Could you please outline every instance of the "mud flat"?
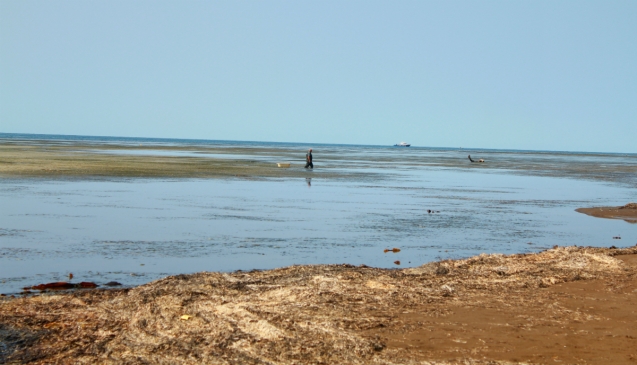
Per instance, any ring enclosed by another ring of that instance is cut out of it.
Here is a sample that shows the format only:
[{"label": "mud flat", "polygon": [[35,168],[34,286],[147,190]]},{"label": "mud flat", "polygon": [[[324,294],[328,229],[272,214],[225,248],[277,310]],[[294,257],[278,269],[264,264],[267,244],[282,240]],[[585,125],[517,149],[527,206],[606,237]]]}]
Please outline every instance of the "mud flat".
[{"label": "mud flat", "polygon": [[637,363],[637,246],[625,248],[559,247],[535,254],[500,255],[484,254],[466,259],[441,261],[410,269],[384,269],[347,265],[294,266],[266,271],[219,273],[214,272],[172,276],[133,289],[89,290],[14,298],[4,297],[0,302],[0,362],[42,364],[54,363],[289,364],[508,364],[512,363],[565,364]]},{"label": "mud flat", "polygon": [[601,218],[616,219],[621,219],[627,222],[632,223],[637,223],[637,203],[630,203],[623,206],[615,207],[603,207],[583,208],[579,208],[575,211],[592,216]]},{"label": "mud flat", "polygon": [[[276,153],[269,149],[220,147],[212,148],[199,148],[179,146],[155,146],[145,147],[109,144],[86,144],[73,142],[65,143],[46,141],[0,141],[0,177],[17,178],[225,178],[229,177],[268,178],[306,177],[308,172],[303,169],[303,151],[294,154]],[[355,172],[335,172],[324,168],[318,173],[325,178],[340,178],[358,176]],[[277,162],[290,160],[290,156],[299,159],[292,168],[277,168]],[[271,154],[271,161],[260,158],[264,154]],[[207,154],[217,154],[222,158],[206,158]],[[241,152],[241,157],[232,156]],[[157,155],[162,151],[165,155]]]},{"label": "mud flat", "polygon": [[[267,178],[308,177],[304,168],[305,145],[234,144],[201,144],[104,141],[32,139],[0,139],[0,177],[19,178],[204,178],[245,177]],[[518,151],[480,151],[478,155],[487,161],[483,164],[471,164],[466,157],[471,151],[441,150],[416,148],[399,150],[367,146],[352,147],[329,145],[323,145],[315,149],[316,167],[314,174],[322,178],[380,178],[382,172],[395,172],[398,168],[458,169],[477,172],[485,169],[519,175],[580,179],[609,182],[637,188],[637,155]],[[276,168],[278,162],[291,163],[291,168]]]}]

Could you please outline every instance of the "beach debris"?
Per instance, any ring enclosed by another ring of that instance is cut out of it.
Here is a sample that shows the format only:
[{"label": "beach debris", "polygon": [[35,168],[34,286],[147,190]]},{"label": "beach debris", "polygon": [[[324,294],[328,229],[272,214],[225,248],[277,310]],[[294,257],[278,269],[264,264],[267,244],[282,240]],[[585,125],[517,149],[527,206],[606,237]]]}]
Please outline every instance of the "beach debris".
[{"label": "beach debris", "polygon": [[444,297],[452,296],[455,290],[450,286],[446,284],[444,286],[443,284],[440,288],[442,292]]},{"label": "beach debris", "polygon": [[[403,355],[383,350],[384,343],[422,327],[420,316],[401,314],[406,310],[431,316],[443,316],[458,308],[503,308],[516,317],[527,314],[535,325],[543,322],[546,316],[560,316],[554,319],[565,326],[582,322],[581,311],[565,309],[564,304],[552,306],[555,296],[537,292],[543,277],[555,277],[555,283],[579,280],[604,280],[615,284],[637,271],[631,266],[622,264],[619,255],[637,254],[637,247],[625,249],[559,247],[559,249],[524,255],[485,254],[465,259],[436,262],[413,268],[368,268],[351,264],[294,266],[271,270],[235,273],[211,272],[173,276],[124,291],[103,290],[16,300],[0,299],[0,322],[10,328],[23,328],[38,333],[37,342],[28,342],[28,351],[46,349],[39,361],[50,364],[65,355],[78,344],[89,346],[104,339],[105,334],[118,334],[108,338],[109,345],[81,353],[92,363],[98,363],[112,354],[115,359],[125,358],[134,347],[136,360],[151,363],[161,357],[176,361],[195,358],[202,363],[215,363],[223,356],[240,359],[248,351],[259,356],[247,360],[287,363],[297,363],[299,351],[287,352],[290,348],[305,349],[308,358],[332,352],[334,356],[326,358],[325,363],[363,364],[372,362],[385,363],[407,363],[414,350],[406,349]],[[508,311],[509,306],[530,305],[530,312]],[[465,335],[464,328],[454,326],[450,339]],[[39,335],[44,326],[58,327],[54,322],[60,323],[60,329]],[[508,268],[505,280],[493,271],[504,267]],[[438,267],[450,270],[447,276],[435,276]],[[208,344],[215,352],[201,351],[197,344]],[[375,332],[391,339],[371,340]],[[445,318],[435,322],[430,316],[432,325],[452,321]],[[597,326],[598,318],[587,318],[591,326]],[[510,333],[515,333],[514,326],[502,326]],[[446,329],[436,329],[438,335],[446,335]],[[555,340],[546,339],[551,346]],[[490,346],[494,340],[486,338]]]},{"label": "beach debris", "polygon": [[435,272],[437,276],[438,275],[445,275],[449,273],[449,270],[446,266],[438,264]]},{"label": "beach debris", "polygon": [[185,315],[183,315],[179,318],[182,320],[190,320],[188,319],[192,318],[192,316],[184,314]]},{"label": "beach debris", "polygon": [[121,286],[122,284],[118,282],[114,281],[111,281],[103,285],[106,286]]},{"label": "beach debris", "polygon": [[393,264],[399,265],[402,263],[398,260],[393,262],[395,263]]},{"label": "beach debris", "polygon": [[43,327],[47,329],[52,328],[60,328],[65,327],[63,323],[57,322],[50,322],[48,323],[43,325]]},{"label": "beach debris", "polygon": [[385,253],[390,252],[396,253],[402,251],[398,248],[394,248],[390,249],[384,249],[384,251]]},{"label": "beach debris", "polygon": [[22,290],[34,289],[38,290],[55,289],[66,289],[75,288],[74,284],[73,284],[66,282],[51,282],[53,283],[41,284],[35,286],[22,288],[24,289]]},{"label": "beach debris", "polygon": [[78,283],[62,282],[51,282],[53,283],[40,284],[35,286],[23,288],[23,290],[28,290],[32,289],[37,290],[41,290],[39,291],[50,289],[55,290],[59,290],[79,288],[96,288],[98,285],[92,282],[82,282]]}]

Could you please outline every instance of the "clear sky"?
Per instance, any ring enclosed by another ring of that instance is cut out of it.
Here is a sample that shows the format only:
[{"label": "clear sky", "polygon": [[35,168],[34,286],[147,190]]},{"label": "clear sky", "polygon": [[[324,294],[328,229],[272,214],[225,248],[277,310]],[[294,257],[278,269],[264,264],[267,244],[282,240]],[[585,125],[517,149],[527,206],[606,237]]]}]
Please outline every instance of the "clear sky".
[{"label": "clear sky", "polygon": [[465,147],[616,152],[637,152],[637,0],[618,1],[374,1],[370,0],[260,1],[0,1],[0,132],[64,134],[390,145],[404,140],[418,146]]}]

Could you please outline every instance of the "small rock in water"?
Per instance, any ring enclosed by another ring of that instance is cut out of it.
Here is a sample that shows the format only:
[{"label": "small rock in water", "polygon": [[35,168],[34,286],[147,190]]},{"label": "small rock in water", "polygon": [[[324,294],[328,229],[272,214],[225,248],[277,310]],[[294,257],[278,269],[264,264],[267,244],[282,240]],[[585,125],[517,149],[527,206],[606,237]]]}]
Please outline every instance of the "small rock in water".
[{"label": "small rock in water", "polygon": [[114,281],[111,281],[103,285],[106,286],[121,286],[122,284],[118,282]]}]

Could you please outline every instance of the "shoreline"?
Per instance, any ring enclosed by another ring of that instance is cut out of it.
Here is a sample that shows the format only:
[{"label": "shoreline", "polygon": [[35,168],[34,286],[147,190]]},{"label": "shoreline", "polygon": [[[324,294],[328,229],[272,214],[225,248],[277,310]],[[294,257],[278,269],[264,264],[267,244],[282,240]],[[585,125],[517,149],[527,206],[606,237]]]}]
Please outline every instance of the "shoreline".
[{"label": "shoreline", "polygon": [[437,364],[470,363],[474,364],[543,363],[558,361],[568,363],[637,362],[637,329],[633,327],[637,297],[637,246],[623,248],[560,247],[533,254],[484,254],[461,260],[445,260],[407,269],[384,269],[347,265],[323,265],[295,266],[263,271],[224,273],[209,272],[173,276],[130,289],[91,290],[0,300],[0,340],[7,348],[0,354],[6,362],[41,364],[73,359],[77,363],[120,362],[222,363],[227,364],[260,363],[349,363],[420,364],[435,360]]},{"label": "shoreline", "polygon": [[591,216],[599,218],[614,219],[620,219],[633,224],[637,224],[637,203],[629,203],[623,206],[609,207],[603,207],[581,208],[576,209],[575,211],[581,213]]}]

